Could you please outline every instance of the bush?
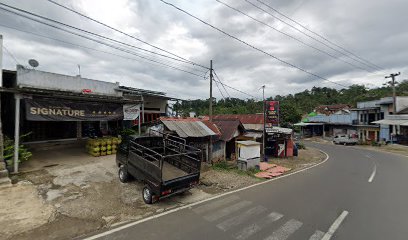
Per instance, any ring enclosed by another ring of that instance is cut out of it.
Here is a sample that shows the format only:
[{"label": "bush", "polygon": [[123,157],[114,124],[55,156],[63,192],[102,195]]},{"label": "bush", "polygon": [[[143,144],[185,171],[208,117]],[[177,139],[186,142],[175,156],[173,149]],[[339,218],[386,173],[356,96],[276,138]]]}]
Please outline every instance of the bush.
[{"label": "bush", "polygon": [[125,129],[124,129],[120,131],[120,135],[124,136],[128,136],[137,134],[135,130],[131,128],[127,128]]},{"label": "bush", "polygon": [[[4,159],[7,165],[7,166],[12,167],[14,164],[14,140],[6,136],[5,135],[4,142]],[[31,158],[32,154],[27,148],[26,146],[20,144],[19,149],[19,160],[18,158],[19,163],[22,162],[27,161]],[[20,142],[26,137],[32,133],[30,132],[28,133],[20,136]]]},{"label": "bush", "polygon": [[306,149],[305,145],[303,143],[299,142],[300,143],[296,143],[297,148],[300,149]]}]

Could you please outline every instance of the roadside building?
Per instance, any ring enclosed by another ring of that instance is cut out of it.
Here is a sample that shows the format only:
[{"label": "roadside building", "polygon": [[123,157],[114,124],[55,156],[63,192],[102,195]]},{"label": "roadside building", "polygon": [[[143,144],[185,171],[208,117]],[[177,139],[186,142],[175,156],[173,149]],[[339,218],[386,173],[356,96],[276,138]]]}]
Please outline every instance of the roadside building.
[{"label": "roadside building", "polygon": [[267,156],[280,157],[278,158],[286,157],[290,157],[294,156],[294,150],[295,144],[293,140],[293,130],[289,128],[275,127],[267,127],[266,130],[266,134],[265,155]]},{"label": "roadside building", "polygon": [[[398,137],[402,139],[404,135],[400,125],[404,123],[403,119],[398,119],[397,115],[406,114],[408,111],[408,97],[398,96],[396,98],[396,113],[393,113],[393,101],[392,97],[387,97],[377,100],[361,102],[356,103],[358,107],[350,110],[356,112],[357,117],[354,121],[354,124],[357,128],[359,138],[361,142],[384,141],[386,142],[391,141],[397,141]],[[402,125],[403,130],[406,128]]]},{"label": "roadside building", "polygon": [[[1,101],[3,129],[5,135],[16,140],[16,146],[19,146],[19,136],[28,133],[32,133],[22,140],[32,148],[37,150],[54,146],[75,145],[83,146],[83,139],[92,136],[116,135],[125,127],[140,123],[133,121],[141,114],[141,126],[145,120],[153,120],[168,114],[167,109],[168,102],[171,98],[166,97],[164,93],[122,86],[118,83],[108,82],[84,78],[77,76],[71,76],[35,70],[17,66],[17,71],[10,71],[4,70]],[[18,171],[18,164],[14,164],[14,171]]]},{"label": "roadside building", "polygon": [[213,118],[214,120],[221,119],[238,119],[241,123],[244,128],[245,131],[243,135],[238,136],[237,140],[252,140],[263,143],[262,142],[263,130],[264,125],[264,121],[263,114],[225,114],[221,115],[214,115]]},{"label": "roadside building", "polygon": [[337,112],[337,113],[329,115],[321,114],[316,115],[307,117],[307,122],[298,123],[294,126],[300,126],[302,135],[306,137],[312,136],[333,137],[337,135],[343,134],[350,135],[356,135],[357,131],[355,126],[353,126],[353,122],[357,117],[357,113],[354,112],[344,113]]},{"label": "roadside building", "polygon": [[217,126],[207,120],[198,118],[186,118],[168,117],[164,117],[159,119],[163,126],[163,132],[173,134],[181,138],[185,139],[187,144],[193,146],[202,150],[202,157],[203,161],[208,162],[214,162],[226,159],[225,158],[224,154],[225,146],[225,141],[220,140],[221,133]]},{"label": "roadside building", "polygon": [[218,118],[213,120],[213,123],[219,128],[221,133],[220,138],[220,140],[225,142],[224,145],[224,153],[225,159],[231,160],[235,160],[237,158],[236,149],[236,143],[237,139],[245,133],[245,130],[239,119],[218,119]]}]

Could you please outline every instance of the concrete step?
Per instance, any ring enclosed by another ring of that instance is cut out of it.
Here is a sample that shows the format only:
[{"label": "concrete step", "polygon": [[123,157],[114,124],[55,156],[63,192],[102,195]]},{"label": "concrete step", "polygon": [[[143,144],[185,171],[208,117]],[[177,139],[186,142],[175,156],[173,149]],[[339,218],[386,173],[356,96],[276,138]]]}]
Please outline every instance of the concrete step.
[{"label": "concrete step", "polygon": [[8,178],[9,175],[8,170],[4,169],[5,170],[1,170],[0,173],[0,179],[3,178]]},{"label": "concrete step", "polygon": [[12,185],[10,178],[6,177],[4,178],[0,178],[0,189],[8,187],[11,187]]}]

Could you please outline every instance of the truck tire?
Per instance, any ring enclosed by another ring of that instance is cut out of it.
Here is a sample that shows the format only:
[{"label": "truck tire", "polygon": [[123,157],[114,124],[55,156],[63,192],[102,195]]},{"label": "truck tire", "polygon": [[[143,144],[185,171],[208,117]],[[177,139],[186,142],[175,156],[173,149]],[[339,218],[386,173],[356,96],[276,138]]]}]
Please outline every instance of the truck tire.
[{"label": "truck tire", "polygon": [[152,204],[153,200],[153,194],[150,187],[147,185],[145,185],[142,192],[142,197],[145,203],[148,204]]},{"label": "truck tire", "polygon": [[130,177],[130,176],[127,170],[124,165],[121,165],[118,172],[119,180],[123,183],[125,183],[129,181]]}]

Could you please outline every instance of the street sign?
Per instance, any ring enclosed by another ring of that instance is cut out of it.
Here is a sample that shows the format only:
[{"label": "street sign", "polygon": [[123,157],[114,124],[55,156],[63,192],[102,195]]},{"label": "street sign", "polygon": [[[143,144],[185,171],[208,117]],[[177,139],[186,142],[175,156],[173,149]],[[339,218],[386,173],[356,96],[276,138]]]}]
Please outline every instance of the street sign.
[{"label": "street sign", "polygon": [[279,101],[266,101],[265,105],[266,123],[270,123],[273,126],[278,126],[279,124],[279,112],[280,110],[279,105]]}]

